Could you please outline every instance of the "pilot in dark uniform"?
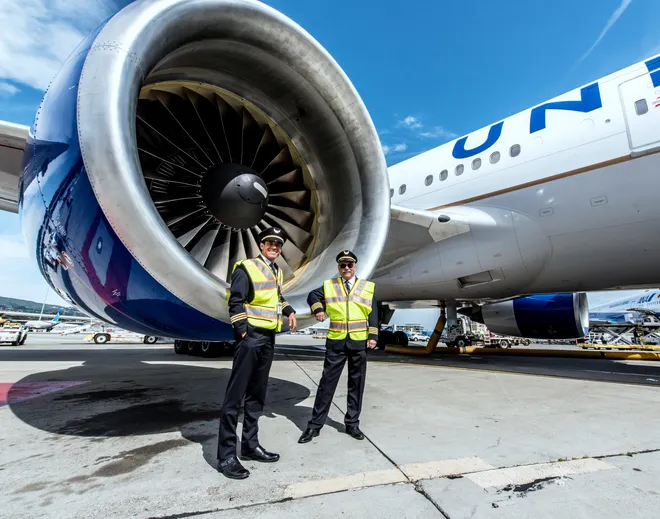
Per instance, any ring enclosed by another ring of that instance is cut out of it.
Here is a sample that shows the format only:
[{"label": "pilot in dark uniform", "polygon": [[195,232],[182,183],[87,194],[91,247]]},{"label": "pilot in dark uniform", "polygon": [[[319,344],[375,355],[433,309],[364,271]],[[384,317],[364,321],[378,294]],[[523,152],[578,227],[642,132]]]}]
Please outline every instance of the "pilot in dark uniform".
[{"label": "pilot in dark uniform", "polygon": [[271,227],[259,235],[261,253],[258,257],[237,262],[232,273],[228,304],[231,323],[234,328],[236,341],[232,369],[221,411],[217,451],[218,462],[217,470],[229,478],[242,479],[249,477],[249,471],[242,466],[237,457],[237,438],[236,431],[239,409],[244,399],[244,415],[241,446],[241,459],[265,462],[276,462],[280,456],[265,450],[258,442],[258,420],[264,407],[269,373],[273,359],[275,336],[282,328],[282,314],[288,317],[291,331],[296,329],[296,319],[294,309],[282,298],[281,287],[283,280],[282,270],[273,262],[279,256],[286,237],[282,229]]},{"label": "pilot in dark uniform", "polygon": [[359,427],[359,417],[361,411],[367,365],[366,348],[373,349],[377,346],[378,330],[377,300],[375,296],[375,283],[355,277],[357,258],[351,251],[346,250],[337,255],[336,260],[338,264],[339,276],[325,281],[323,285],[309,293],[307,302],[319,323],[330,317],[323,372],[316,396],[311,419],[305,431],[299,439],[299,443],[307,443],[320,434],[320,430],[325,423],[337,385],[344,366],[348,359],[348,380],[347,411],[344,418],[346,433],[358,440],[365,438]]}]

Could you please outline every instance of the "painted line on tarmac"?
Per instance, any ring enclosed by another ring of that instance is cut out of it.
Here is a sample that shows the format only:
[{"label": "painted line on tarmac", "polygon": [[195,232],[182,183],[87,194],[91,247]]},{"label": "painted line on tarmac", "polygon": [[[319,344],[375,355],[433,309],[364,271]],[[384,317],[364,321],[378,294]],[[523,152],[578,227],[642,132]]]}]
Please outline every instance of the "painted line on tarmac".
[{"label": "painted line on tarmac", "polygon": [[496,468],[477,457],[469,457],[400,465],[396,468],[366,472],[350,475],[320,480],[302,482],[290,485],[285,490],[285,497],[294,499],[377,486],[404,483],[425,479],[433,479],[482,471],[489,471]]},{"label": "painted line on tarmac", "polygon": [[[650,387],[657,387],[658,384],[650,384],[642,382],[637,382],[633,380],[624,381],[620,380],[609,380],[581,377],[578,375],[567,375],[553,374],[533,373],[517,371],[512,371],[510,369],[495,369],[437,364],[431,363],[399,362],[375,359],[369,359],[370,363],[388,364],[397,366],[424,367],[459,370],[509,375],[517,375],[541,378],[541,377],[597,383],[620,384],[624,385]],[[630,375],[630,373],[625,373],[613,372],[614,375],[625,376]],[[589,370],[579,370],[574,373],[585,372]]]},{"label": "painted line on tarmac", "polygon": [[426,479],[433,479],[482,471],[487,471],[497,468],[477,457],[469,457],[435,461],[399,465],[399,467],[410,480],[415,481]]},{"label": "painted line on tarmac", "polygon": [[320,480],[310,481],[306,481],[289,485],[285,490],[285,497],[295,499],[370,487],[400,483],[408,483],[407,479],[400,470],[394,469],[387,469],[376,471],[364,472],[352,475]]},{"label": "painted line on tarmac", "polygon": [[588,458],[584,459],[530,465],[490,470],[466,475],[466,478],[483,488],[496,487],[503,487],[509,485],[517,485],[529,483],[542,479],[601,471],[615,468],[614,466],[597,459]]},{"label": "painted line on tarmac", "polygon": [[410,484],[417,481],[455,477],[463,477],[484,488],[526,484],[542,479],[588,473],[613,469],[617,467],[594,458],[527,465],[497,469],[478,457],[469,457],[400,465],[397,469],[379,470],[319,480],[305,481],[287,486],[284,492],[285,498],[296,499],[379,486],[405,483]]}]

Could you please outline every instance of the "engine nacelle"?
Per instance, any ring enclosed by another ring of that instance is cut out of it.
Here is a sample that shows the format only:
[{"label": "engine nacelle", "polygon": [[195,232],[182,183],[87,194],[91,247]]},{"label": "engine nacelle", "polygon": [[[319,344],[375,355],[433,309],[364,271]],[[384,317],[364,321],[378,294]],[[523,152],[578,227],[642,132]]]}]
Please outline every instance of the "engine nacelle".
[{"label": "engine nacelle", "polygon": [[359,276],[371,276],[387,237],[390,216],[387,168],[375,127],[360,97],[337,63],[307,32],[280,13],[257,0],[138,0],[125,7],[80,44],[48,89],[31,130],[24,159],[19,210],[24,231],[46,280],[62,295],[93,316],[131,330],[186,339],[223,340],[230,332],[226,297],[234,262],[259,254],[257,233],[273,224],[282,227],[289,237],[278,262],[285,275],[284,294],[302,317],[310,312],[305,300],[309,291],[337,272],[334,257],[343,249],[353,250],[359,258]]},{"label": "engine nacelle", "polygon": [[462,309],[458,311],[477,322],[484,324],[493,333],[533,339],[569,339],[585,337],[588,333],[589,327],[589,317],[588,302],[586,293],[575,293],[573,294],[545,294],[522,297],[511,300],[487,304],[482,306]]}]

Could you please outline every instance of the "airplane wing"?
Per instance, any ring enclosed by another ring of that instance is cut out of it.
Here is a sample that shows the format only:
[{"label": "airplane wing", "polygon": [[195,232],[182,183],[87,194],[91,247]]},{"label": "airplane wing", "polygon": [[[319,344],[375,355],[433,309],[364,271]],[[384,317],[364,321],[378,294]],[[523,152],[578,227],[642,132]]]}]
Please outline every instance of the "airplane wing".
[{"label": "airplane wing", "polygon": [[470,227],[461,215],[440,213],[406,208],[392,204],[391,209],[390,225],[387,240],[387,246],[383,251],[377,268],[373,276],[381,275],[397,265],[404,260],[406,254],[410,254],[436,242],[470,231]]},{"label": "airplane wing", "polygon": [[0,210],[18,213],[18,200],[19,194],[18,190],[20,169],[28,133],[30,127],[2,121],[0,121]]}]

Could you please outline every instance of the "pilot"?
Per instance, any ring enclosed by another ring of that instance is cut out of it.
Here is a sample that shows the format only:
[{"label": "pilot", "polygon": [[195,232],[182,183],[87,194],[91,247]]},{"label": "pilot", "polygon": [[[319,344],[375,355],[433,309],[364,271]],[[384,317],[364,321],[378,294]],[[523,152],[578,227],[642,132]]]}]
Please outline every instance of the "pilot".
[{"label": "pilot", "polygon": [[366,348],[372,349],[376,348],[378,335],[378,315],[375,283],[355,277],[357,256],[349,250],[344,250],[337,255],[336,259],[338,266],[339,276],[325,281],[322,287],[316,289],[309,293],[307,301],[317,321],[322,322],[329,316],[330,322],[326,343],[325,361],[321,379],[317,392],[311,418],[306,429],[299,439],[298,443],[307,443],[320,434],[320,430],[325,423],[340,375],[348,359],[348,380],[347,411],[344,418],[346,433],[358,440],[362,440],[364,435],[359,428],[359,417],[361,411],[367,365]]},{"label": "pilot", "polygon": [[280,255],[287,236],[281,228],[272,227],[260,233],[259,238],[261,253],[258,257],[237,262],[233,269],[228,303],[230,317],[236,340],[232,368],[220,414],[217,454],[218,460],[217,470],[228,478],[243,479],[249,476],[249,471],[243,467],[237,457],[237,417],[244,398],[244,414],[240,458],[262,462],[276,462],[280,455],[266,451],[258,442],[258,420],[264,407],[269,373],[273,359],[275,335],[282,330],[283,315],[287,316],[291,330],[296,330],[296,318],[294,310],[282,297],[281,288],[283,281],[283,272],[274,262]]}]

